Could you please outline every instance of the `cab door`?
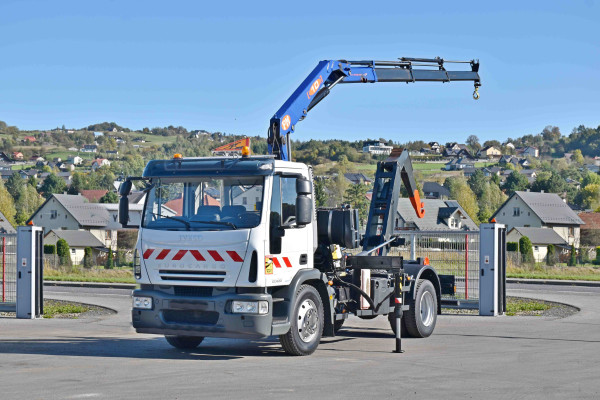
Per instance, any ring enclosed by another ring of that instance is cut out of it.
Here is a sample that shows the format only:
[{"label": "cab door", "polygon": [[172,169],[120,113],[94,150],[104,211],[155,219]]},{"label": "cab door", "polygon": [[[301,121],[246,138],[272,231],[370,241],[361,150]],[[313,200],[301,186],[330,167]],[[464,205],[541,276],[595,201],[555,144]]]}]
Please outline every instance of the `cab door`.
[{"label": "cab door", "polygon": [[312,267],[312,255],[311,224],[300,227],[295,224],[296,206],[296,185],[297,175],[287,175],[283,174],[273,176],[273,188],[270,207],[269,230],[269,247],[267,257],[273,265],[266,269],[267,284],[289,284],[299,269]]}]

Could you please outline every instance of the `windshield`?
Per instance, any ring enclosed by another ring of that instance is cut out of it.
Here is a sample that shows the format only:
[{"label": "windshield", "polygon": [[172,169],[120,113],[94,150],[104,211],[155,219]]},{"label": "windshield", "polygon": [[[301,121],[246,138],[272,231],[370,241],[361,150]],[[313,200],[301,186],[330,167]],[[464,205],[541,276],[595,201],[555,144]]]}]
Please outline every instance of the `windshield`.
[{"label": "windshield", "polygon": [[189,231],[208,230],[230,230],[256,227],[260,223],[263,197],[264,176],[245,177],[157,178],[152,180],[145,207],[143,223],[143,228],[162,230],[185,230]]}]

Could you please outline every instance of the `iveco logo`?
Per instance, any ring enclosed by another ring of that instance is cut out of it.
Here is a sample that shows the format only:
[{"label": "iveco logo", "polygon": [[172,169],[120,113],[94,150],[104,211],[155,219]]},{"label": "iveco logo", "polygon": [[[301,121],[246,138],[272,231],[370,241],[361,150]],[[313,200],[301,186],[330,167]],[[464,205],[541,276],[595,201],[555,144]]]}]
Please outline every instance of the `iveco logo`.
[{"label": "iveco logo", "polygon": [[203,240],[203,236],[201,235],[179,235],[179,240],[182,241],[199,241]]}]

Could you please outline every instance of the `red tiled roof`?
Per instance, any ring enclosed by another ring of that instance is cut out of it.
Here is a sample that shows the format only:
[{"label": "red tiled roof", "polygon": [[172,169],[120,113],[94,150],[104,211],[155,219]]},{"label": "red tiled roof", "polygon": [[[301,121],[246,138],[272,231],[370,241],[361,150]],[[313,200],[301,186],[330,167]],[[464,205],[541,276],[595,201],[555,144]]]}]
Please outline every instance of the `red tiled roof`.
[{"label": "red tiled roof", "polygon": [[96,203],[109,191],[107,190],[81,190],[80,192],[81,196],[85,197],[90,203]]},{"label": "red tiled roof", "polygon": [[593,229],[597,230],[600,229],[600,213],[594,212],[583,212],[578,214],[578,215],[585,223],[585,225],[581,225],[581,230],[588,230]]}]

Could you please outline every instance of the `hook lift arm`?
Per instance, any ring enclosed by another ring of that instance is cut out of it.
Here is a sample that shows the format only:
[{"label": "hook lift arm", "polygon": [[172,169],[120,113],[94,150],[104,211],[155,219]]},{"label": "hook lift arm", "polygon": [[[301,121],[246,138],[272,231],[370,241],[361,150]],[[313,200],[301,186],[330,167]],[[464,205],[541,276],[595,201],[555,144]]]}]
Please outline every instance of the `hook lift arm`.
[{"label": "hook lift arm", "polygon": [[[309,111],[328,95],[333,87],[339,83],[356,83],[399,82],[412,83],[420,81],[431,82],[474,81],[475,90],[473,96],[476,101],[479,97],[478,89],[481,84],[478,72],[479,68],[479,60],[463,61],[450,61],[437,57],[432,59],[422,58],[407,58],[403,57],[396,61],[362,61],[328,60],[321,61],[293,93],[271,119],[268,131],[268,153],[275,155],[276,159],[291,161],[290,133],[294,132],[296,123],[303,120]],[[444,63],[470,64],[471,71],[450,71],[445,68]]]}]

